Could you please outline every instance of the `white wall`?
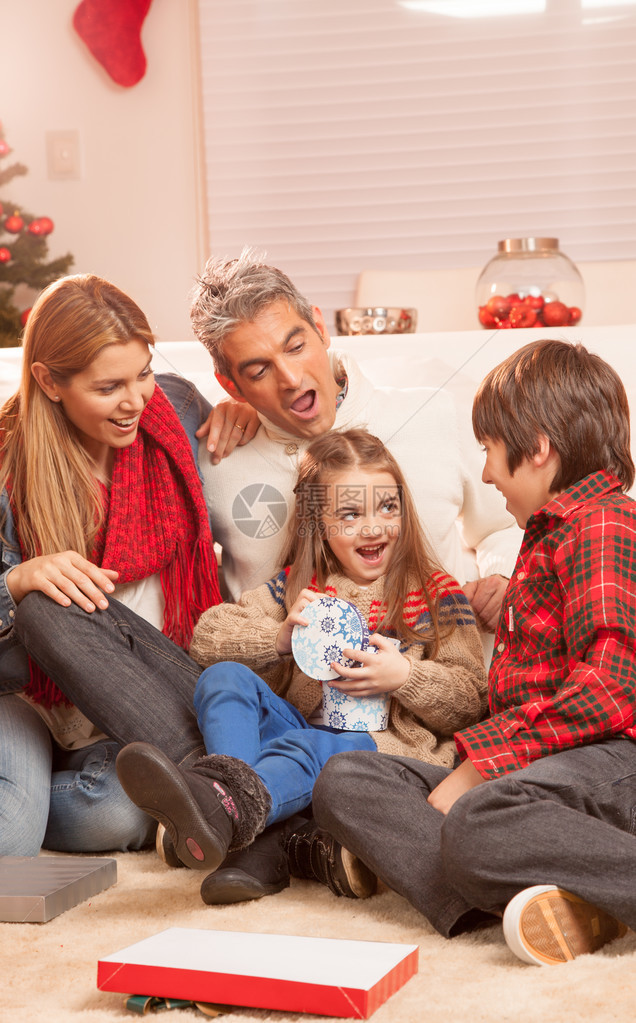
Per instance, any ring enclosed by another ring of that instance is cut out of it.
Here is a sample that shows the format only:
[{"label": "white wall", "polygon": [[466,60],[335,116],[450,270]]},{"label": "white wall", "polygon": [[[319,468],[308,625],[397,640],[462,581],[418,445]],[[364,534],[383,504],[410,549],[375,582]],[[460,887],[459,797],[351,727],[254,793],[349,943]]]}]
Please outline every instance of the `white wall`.
[{"label": "white wall", "polygon": [[[13,153],[1,163],[4,169],[14,160],[25,163],[30,173],[3,186],[0,200],[11,199],[35,215],[49,215],[57,226],[49,239],[49,258],[71,252],[76,260],[72,272],[92,271],[108,278],[130,294],[145,311],[160,340],[191,339],[188,294],[206,256],[205,217],[197,215],[196,87],[191,41],[196,21],[195,0],[153,0],[143,28],[142,41],[149,65],[144,78],[133,88],[116,86],[72,28],[72,17],[79,0],[23,0],[1,4],[0,118]],[[52,181],[47,178],[45,132],[71,129],[80,131],[83,169],[80,180]]]}]

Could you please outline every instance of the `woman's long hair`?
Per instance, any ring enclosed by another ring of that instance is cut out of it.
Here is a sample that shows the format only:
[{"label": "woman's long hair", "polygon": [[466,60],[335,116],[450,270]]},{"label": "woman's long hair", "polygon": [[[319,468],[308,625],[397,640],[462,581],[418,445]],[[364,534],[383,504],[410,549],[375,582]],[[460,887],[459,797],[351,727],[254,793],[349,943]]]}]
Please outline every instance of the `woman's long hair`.
[{"label": "woman's long hair", "polygon": [[61,404],[50,401],[31,373],[32,364],[39,361],[47,367],[54,381],[63,385],[79,372],[84,371],[106,346],[138,339],[153,346],[154,338],[145,315],[129,297],[112,284],[96,276],[87,274],[65,277],[47,287],[38,298],[30,314],[24,336],[22,374],[19,390],[0,409],[0,493],[5,486],[9,492],[23,556],[27,558],[72,549],[89,558],[103,517],[101,493],[90,458],[81,445],[76,429],[66,417]]},{"label": "woman's long hair", "polygon": [[[428,657],[435,658],[441,636],[452,630],[452,626],[441,628],[438,601],[430,582],[432,572],[441,570],[426,539],[411,495],[399,465],[380,440],[363,429],[351,429],[341,432],[333,431],[313,441],[302,459],[294,492],[296,496],[294,516],[290,520],[282,564],[290,567],[287,581],[286,598],[288,609],[315,574],[317,587],[323,591],[328,575],[342,571],[324,535],[322,516],[325,510],[324,496],[326,487],[336,473],[358,469],[364,472],[386,472],[393,476],[398,489],[401,506],[401,530],[385,577],[384,592],[386,612],[382,621],[382,630],[391,631],[406,641],[427,642]],[[408,600],[419,588],[430,613],[431,623],[422,633],[405,622],[404,610]]]}]

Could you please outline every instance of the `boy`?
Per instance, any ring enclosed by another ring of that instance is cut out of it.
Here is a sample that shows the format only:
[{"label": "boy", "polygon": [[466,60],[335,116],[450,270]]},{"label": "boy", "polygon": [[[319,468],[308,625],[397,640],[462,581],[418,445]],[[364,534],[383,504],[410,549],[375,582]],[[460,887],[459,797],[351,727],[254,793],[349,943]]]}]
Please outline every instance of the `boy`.
[{"label": "boy", "polygon": [[578,345],[548,340],[526,345],[493,370],[478,389],[473,408],[474,433],[487,451],[483,480],[498,487],[525,534],[519,558],[504,598],[489,678],[490,718],[454,735],[461,764],[451,772],[403,758],[354,753],[335,756],[320,775],[312,794],[316,820],[333,838],[317,832],[315,839],[316,876],[329,885],[352,853],[421,911],[443,936],[451,936],[504,912],[504,934],[511,949],[524,961],[539,964],[558,963],[595,950],[636,924],[636,503],[624,495],[635,479],[629,443],[629,409],[620,378],[604,361]]}]

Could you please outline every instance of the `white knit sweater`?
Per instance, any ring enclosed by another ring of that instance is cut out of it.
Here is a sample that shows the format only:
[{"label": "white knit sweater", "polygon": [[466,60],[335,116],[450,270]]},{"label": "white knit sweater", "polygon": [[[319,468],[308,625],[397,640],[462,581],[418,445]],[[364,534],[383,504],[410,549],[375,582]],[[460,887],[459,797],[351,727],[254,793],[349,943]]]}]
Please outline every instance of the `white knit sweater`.
[{"label": "white knit sweater", "polygon": [[[402,468],[426,532],[443,567],[460,582],[497,573],[511,576],[522,536],[496,489],[481,482],[483,457],[473,436],[468,412],[461,414],[452,396],[444,390],[423,388],[376,388],[362,374],[354,360],[346,353],[329,351],[335,379],[348,378],[347,394],[336,414],[334,429],[365,427],[385,443]],[[234,600],[272,577],[278,568],[300,460],[310,441],[287,434],[261,415],[262,425],[253,441],[214,467],[202,439],[198,455],[214,536],[223,549],[223,574],[228,591]]]}]

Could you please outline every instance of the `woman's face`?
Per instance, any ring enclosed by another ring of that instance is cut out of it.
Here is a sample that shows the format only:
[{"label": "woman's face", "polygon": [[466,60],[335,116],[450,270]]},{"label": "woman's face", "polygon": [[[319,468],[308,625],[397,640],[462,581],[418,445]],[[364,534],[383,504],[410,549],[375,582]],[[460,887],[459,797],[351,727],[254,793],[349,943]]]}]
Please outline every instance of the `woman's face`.
[{"label": "woman's face", "polygon": [[155,385],[148,343],[134,339],[125,344],[111,344],[104,348],[87,368],[71,377],[69,382],[56,385],[56,391],[66,416],[78,430],[81,444],[98,466],[106,464],[110,449],[126,448],[136,439],[141,413],[152,396]]},{"label": "woman's face", "polygon": [[324,537],[346,576],[359,585],[366,586],[387,572],[401,529],[401,505],[398,487],[394,478],[389,472],[367,471],[355,469],[332,474],[325,489],[326,507],[321,517]]}]

